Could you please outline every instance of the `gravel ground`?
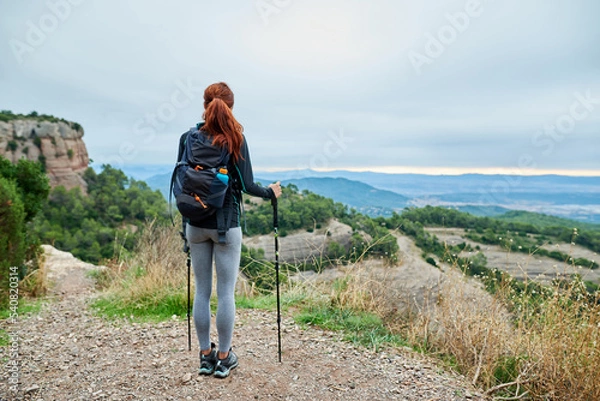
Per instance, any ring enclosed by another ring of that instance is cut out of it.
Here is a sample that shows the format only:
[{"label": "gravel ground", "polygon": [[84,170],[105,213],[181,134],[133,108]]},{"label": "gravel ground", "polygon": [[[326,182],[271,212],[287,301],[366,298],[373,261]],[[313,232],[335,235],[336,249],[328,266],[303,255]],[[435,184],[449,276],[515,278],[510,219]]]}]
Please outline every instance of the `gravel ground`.
[{"label": "gravel ground", "polygon": [[[74,269],[67,272],[72,277],[81,274],[81,286],[71,284],[49,298],[39,313],[20,317],[16,325],[20,331],[19,346],[19,393],[12,392],[8,385],[8,371],[4,369],[0,392],[0,400],[292,400],[422,400],[426,401],[483,400],[481,392],[471,387],[465,378],[442,370],[433,362],[407,349],[389,349],[378,353],[341,341],[338,335],[315,328],[301,329],[288,315],[282,318],[282,364],[277,361],[276,313],[266,311],[238,309],[236,328],[233,343],[241,363],[226,380],[198,375],[198,346],[193,340],[192,351],[187,351],[187,325],[185,321],[175,320],[158,323],[135,323],[128,320],[108,320],[95,316],[87,306],[90,300],[97,295],[83,278],[82,270]],[[0,358],[5,362],[9,360],[8,347],[1,347]],[[0,328],[7,329],[8,322],[3,321]]]}]

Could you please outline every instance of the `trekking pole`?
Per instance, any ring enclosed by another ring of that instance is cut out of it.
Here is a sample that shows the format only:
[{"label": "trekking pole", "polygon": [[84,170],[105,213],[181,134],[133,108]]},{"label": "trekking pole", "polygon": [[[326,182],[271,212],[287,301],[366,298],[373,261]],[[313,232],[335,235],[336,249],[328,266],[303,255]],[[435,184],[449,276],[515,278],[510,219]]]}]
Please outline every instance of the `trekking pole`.
[{"label": "trekking pole", "polygon": [[183,228],[180,234],[184,242],[183,250],[187,257],[187,314],[188,336],[188,351],[191,351],[191,321],[190,323],[191,286],[190,282],[191,280],[191,260],[190,249],[185,235],[186,229],[186,224],[187,223],[183,222]]},{"label": "trekking pole", "polygon": [[190,285],[191,277],[191,257],[189,247],[186,241],[187,255],[187,314],[188,336],[188,351],[191,351],[191,330],[190,307],[191,289]]},{"label": "trekking pole", "polygon": [[270,200],[273,206],[273,223],[274,227],[275,249],[275,259],[276,281],[277,312],[278,338],[278,361],[281,363],[281,317],[280,297],[279,266],[279,257],[278,234],[278,223],[277,202],[277,198],[275,197]]}]

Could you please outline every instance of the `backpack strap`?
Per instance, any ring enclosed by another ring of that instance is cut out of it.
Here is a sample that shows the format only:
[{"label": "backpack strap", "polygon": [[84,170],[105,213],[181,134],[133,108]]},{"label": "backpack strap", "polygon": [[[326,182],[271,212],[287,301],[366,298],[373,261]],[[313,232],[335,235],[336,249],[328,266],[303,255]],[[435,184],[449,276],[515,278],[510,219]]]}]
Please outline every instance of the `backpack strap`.
[{"label": "backpack strap", "polygon": [[244,199],[243,201],[244,186],[243,181],[241,177],[241,173],[236,163],[230,162],[231,166],[229,167],[231,172],[231,177],[230,179],[231,183],[232,193],[237,199],[239,203],[240,207],[241,217],[243,220],[243,232],[247,233],[246,219],[245,212]]},{"label": "backpack strap", "polygon": [[[218,240],[218,244],[226,244],[226,235],[232,220],[233,212],[233,203],[234,205],[233,195],[230,190],[230,195],[229,199],[228,206],[217,210],[216,215],[217,222]],[[227,209],[227,219],[225,219],[225,209]]]},{"label": "backpack strap", "polygon": [[[234,201],[233,186],[233,182],[230,175],[228,183],[227,191],[229,194],[229,201],[227,205],[220,209],[216,213],[218,236],[218,240],[219,244],[226,244],[226,234],[231,224],[233,214]],[[232,171],[230,165],[230,155],[225,147],[221,154],[221,159],[225,166],[227,167],[228,171]],[[227,218],[225,218],[225,210],[227,210]]]}]

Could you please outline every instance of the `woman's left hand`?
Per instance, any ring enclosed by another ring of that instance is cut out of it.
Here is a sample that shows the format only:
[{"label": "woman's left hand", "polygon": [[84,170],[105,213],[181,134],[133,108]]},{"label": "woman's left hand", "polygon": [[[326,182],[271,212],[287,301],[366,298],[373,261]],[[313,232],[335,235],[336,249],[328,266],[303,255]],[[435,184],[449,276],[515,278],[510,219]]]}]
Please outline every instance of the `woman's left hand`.
[{"label": "woman's left hand", "polygon": [[281,185],[279,181],[275,182],[277,183],[271,184],[269,185],[269,189],[270,187],[274,193],[276,198],[280,197],[282,193]]}]

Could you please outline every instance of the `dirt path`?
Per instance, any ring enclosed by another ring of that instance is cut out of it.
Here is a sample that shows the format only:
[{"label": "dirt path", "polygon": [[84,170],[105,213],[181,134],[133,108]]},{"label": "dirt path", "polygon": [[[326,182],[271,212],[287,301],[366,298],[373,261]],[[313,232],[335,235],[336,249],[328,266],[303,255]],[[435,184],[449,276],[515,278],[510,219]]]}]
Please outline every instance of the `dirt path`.
[{"label": "dirt path", "polygon": [[[338,335],[314,328],[300,329],[287,314],[283,320],[283,363],[277,361],[276,314],[272,312],[238,309],[233,348],[240,357],[240,366],[225,380],[197,375],[198,359],[197,345],[193,340],[192,351],[187,351],[186,322],[173,320],[156,324],[141,324],[123,320],[105,320],[94,315],[88,308],[88,303],[96,294],[81,271],[69,271],[69,284],[47,300],[41,312],[20,318],[18,326],[22,333],[19,342],[20,381],[18,394],[9,392],[5,372],[0,388],[0,400],[270,400],[423,400],[427,401],[478,400],[483,399],[462,377],[442,371],[425,358],[405,349],[393,350],[377,353],[340,341]],[[7,360],[6,347],[2,347],[0,358]],[[52,256],[47,263],[52,267]]]}]

